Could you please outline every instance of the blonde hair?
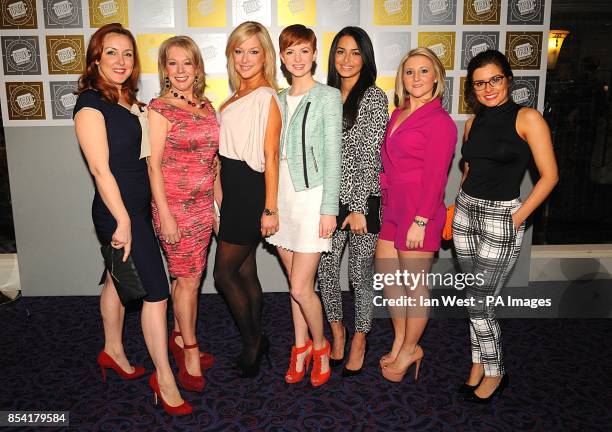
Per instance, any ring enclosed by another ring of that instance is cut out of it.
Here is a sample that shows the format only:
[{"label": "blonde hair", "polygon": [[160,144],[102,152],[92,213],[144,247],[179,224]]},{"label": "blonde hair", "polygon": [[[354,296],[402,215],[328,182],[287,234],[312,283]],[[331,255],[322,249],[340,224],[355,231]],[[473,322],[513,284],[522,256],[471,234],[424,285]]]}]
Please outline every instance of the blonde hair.
[{"label": "blonde hair", "polygon": [[174,36],[164,41],[159,48],[158,63],[158,70],[160,86],[160,96],[167,94],[171,89],[165,86],[168,78],[166,71],[166,65],[168,57],[168,53],[171,48],[176,47],[183,49],[192,61],[196,71],[196,81],[193,85],[193,97],[198,100],[205,100],[204,91],[206,86],[205,79],[204,62],[199,48],[193,39],[187,36]]},{"label": "blonde hair", "polygon": [[225,52],[227,59],[227,68],[230,87],[233,92],[239,89],[241,80],[239,74],[236,72],[233,51],[237,45],[248,39],[254,35],[256,35],[263,49],[265,58],[264,65],[264,76],[270,86],[277,90],[278,88],[276,77],[276,56],[274,47],[270,36],[267,30],[262,24],[252,21],[245,21],[233,30],[228,39]]},{"label": "blonde hair", "polygon": [[404,66],[408,59],[417,56],[422,56],[426,57],[432,62],[433,66],[436,83],[434,85],[432,93],[431,100],[438,98],[442,98],[445,90],[445,68],[435,53],[428,48],[424,47],[419,47],[413,49],[407,53],[401,61],[396,74],[395,87],[395,95],[394,102],[396,107],[400,108],[404,107],[409,98],[409,94],[403,83]]}]

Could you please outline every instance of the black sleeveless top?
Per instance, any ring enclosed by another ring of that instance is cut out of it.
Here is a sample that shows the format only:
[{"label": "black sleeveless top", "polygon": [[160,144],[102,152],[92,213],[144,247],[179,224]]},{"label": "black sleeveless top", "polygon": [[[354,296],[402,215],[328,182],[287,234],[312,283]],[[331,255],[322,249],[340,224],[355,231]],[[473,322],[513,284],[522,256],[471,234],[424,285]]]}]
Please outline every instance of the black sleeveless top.
[{"label": "black sleeveless top", "polygon": [[520,137],[516,130],[516,119],[519,111],[522,107],[510,100],[502,105],[494,107],[484,107],[480,113],[474,119],[466,142],[462,146],[462,157],[469,165],[468,175],[462,186],[462,190],[469,195],[476,198],[499,201],[508,201],[520,196],[520,185],[531,157],[531,151],[527,142]]}]

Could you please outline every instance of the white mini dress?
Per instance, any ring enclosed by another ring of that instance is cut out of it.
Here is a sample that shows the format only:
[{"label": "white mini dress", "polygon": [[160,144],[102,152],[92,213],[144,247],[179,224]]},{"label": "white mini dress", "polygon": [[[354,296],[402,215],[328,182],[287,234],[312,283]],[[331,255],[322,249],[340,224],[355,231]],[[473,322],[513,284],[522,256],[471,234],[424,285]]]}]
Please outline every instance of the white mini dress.
[{"label": "white mini dress", "polygon": [[[283,146],[283,151],[280,159],[278,200],[279,222],[279,231],[266,239],[269,244],[294,252],[313,253],[330,252],[332,247],[332,239],[319,238],[320,207],[322,202],[323,186],[319,186],[302,191],[296,192],[291,179],[286,156],[286,146]],[[303,95],[295,96],[287,95],[287,119],[291,119]],[[287,142],[284,136],[283,141]]]}]

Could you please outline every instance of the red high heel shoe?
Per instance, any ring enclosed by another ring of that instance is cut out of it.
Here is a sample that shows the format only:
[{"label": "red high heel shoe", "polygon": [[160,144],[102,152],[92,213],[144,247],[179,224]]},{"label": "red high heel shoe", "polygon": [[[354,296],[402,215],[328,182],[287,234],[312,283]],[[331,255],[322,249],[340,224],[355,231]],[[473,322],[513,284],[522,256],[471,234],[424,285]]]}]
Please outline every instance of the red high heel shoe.
[{"label": "red high heel shoe", "polygon": [[[200,392],[204,389],[206,382],[204,376],[200,375],[191,375],[187,370],[186,365],[184,361],[184,353],[183,356],[183,363],[179,367],[178,380],[183,388],[188,391],[193,391]],[[197,343],[190,345],[184,345],[183,350],[190,349],[198,349],[199,345]]]},{"label": "red high heel shoe", "polygon": [[116,362],[113,358],[104,351],[101,351],[97,358],[97,362],[100,368],[103,382],[106,382],[106,369],[108,368],[112,369],[120,375],[123,379],[128,380],[135,379],[141,377],[146,371],[144,367],[134,366],[134,371],[130,373],[125,372]]},{"label": "red high heel shoe", "polygon": [[[181,332],[173,331],[169,339],[169,347],[175,359],[176,364],[180,366],[184,361],[183,353],[183,349],[176,341],[176,337],[181,336]],[[215,361],[215,357],[209,353],[205,352],[200,352],[200,363],[202,371],[210,369],[214,366]]]},{"label": "red high heel shoe", "polygon": [[168,405],[162,396],[157,379],[156,371],[155,373],[154,371],[149,380],[149,387],[153,390],[154,394],[154,401],[156,406],[158,402],[158,398],[161,399],[163,407],[166,412],[171,415],[177,416],[191,414],[193,410],[192,406],[187,401],[183,401],[181,405],[176,406],[172,406]]},{"label": "red high heel shoe", "polygon": [[327,355],[329,359],[331,354],[331,349],[328,341],[325,338],[325,343],[324,347],[318,350],[313,349],[314,353],[314,358],[313,367],[311,373],[311,384],[315,387],[321,386],[329,380],[331,376],[331,366],[328,366],[328,371],[324,373],[321,372],[322,366],[322,357]]},{"label": "red high heel shoe", "polygon": [[[295,346],[292,347],[290,365],[288,370],[285,376],[285,381],[290,384],[300,382],[303,378],[310,364],[313,354],[312,344],[312,340],[308,340],[305,346],[299,348]],[[298,372],[297,369],[297,356],[309,350],[310,348],[310,352],[304,357],[302,371]]]}]

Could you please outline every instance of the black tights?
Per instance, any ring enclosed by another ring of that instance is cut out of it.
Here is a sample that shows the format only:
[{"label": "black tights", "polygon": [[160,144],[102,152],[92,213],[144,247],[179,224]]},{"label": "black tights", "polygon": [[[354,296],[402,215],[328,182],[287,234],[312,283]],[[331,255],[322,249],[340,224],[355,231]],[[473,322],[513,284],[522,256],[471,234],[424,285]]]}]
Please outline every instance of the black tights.
[{"label": "black tights", "polygon": [[240,359],[248,363],[253,362],[257,354],[261,338],[262,288],[258,278],[255,258],[256,244],[248,245],[238,245],[220,241],[217,245],[214,270],[214,280],[227,303],[240,332],[243,342],[243,350]]}]

